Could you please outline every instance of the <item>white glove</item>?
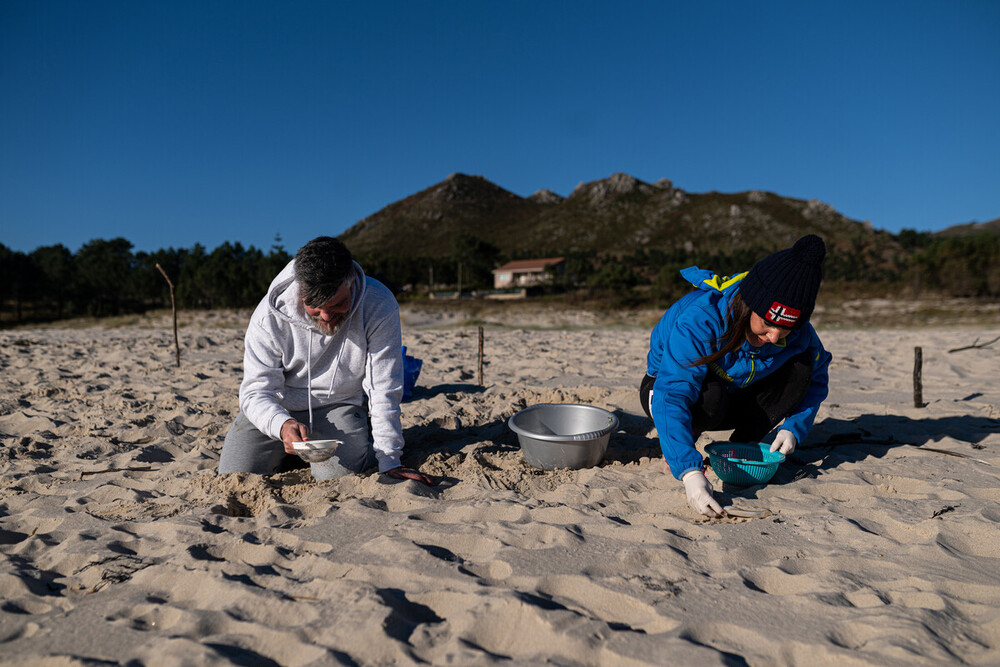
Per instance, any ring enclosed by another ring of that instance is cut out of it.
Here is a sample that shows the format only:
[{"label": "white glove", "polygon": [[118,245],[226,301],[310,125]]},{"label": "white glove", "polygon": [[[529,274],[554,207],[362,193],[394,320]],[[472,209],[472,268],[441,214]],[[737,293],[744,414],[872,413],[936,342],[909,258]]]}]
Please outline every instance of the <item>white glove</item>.
[{"label": "white glove", "polygon": [[712,517],[720,516],[722,512],[721,505],[713,498],[713,487],[701,470],[695,470],[687,473],[681,478],[684,485],[688,502],[692,509],[701,514]]},{"label": "white glove", "polygon": [[787,456],[795,450],[797,443],[796,437],[789,430],[779,430],[775,437],[773,442],[770,448],[770,452],[780,451],[780,453]]}]

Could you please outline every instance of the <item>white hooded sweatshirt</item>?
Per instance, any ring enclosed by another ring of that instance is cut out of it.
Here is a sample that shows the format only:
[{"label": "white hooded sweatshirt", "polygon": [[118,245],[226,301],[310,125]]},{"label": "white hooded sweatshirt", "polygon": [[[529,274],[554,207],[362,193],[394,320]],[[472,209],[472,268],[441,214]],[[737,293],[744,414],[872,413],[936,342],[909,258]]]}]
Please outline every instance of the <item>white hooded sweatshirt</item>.
[{"label": "white hooded sweatshirt", "polygon": [[317,407],[341,404],[362,406],[367,395],[375,453],[380,473],[398,467],[404,443],[401,430],[400,403],[403,386],[403,368],[398,304],[390,291],[378,281],[367,277],[356,262],[351,307],[337,332],[331,336],[321,332],[303,310],[298,283],[294,280],[294,259],[272,281],[267,294],[254,311],[245,336],[244,375],[239,394],[240,410],[263,433],[279,441],[281,424],[291,418],[289,411],[310,411]]}]

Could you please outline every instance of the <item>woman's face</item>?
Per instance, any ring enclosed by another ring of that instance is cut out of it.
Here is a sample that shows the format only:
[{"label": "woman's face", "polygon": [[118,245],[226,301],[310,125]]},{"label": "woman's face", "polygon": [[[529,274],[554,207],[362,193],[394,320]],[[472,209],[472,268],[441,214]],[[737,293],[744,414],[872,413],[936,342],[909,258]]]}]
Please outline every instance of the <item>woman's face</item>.
[{"label": "woman's face", "polygon": [[748,342],[755,347],[760,347],[767,343],[775,344],[786,337],[791,333],[790,329],[774,326],[769,324],[755,312],[751,312],[750,319],[750,330],[747,334]]}]

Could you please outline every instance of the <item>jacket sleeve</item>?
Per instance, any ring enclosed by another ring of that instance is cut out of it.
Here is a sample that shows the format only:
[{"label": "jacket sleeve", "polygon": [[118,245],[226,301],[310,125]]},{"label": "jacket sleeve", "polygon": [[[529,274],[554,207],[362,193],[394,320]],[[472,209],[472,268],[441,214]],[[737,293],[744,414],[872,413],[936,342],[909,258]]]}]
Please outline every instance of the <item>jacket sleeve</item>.
[{"label": "jacket sleeve", "polygon": [[823,346],[815,330],[811,330],[811,340],[807,349],[813,359],[814,368],[811,382],[797,412],[784,420],[781,428],[790,431],[800,443],[808,436],[821,403],[825,400],[828,395],[829,389],[828,385],[829,379],[828,371],[832,356]]},{"label": "jacket sleeve", "polygon": [[380,472],[385,472],[401,465],[400,459],[404,445],[402,433],[400,403],[403,390],[403,366],[400,323],[398,309],[393,308],[390,313],[373,322],[366,330],[367,344],[366,372],[364,382],[364,391],[368,397],[374,450]]},{"label": "jacket sleeve", "polygon": [[245,335],[244,375],[239,394],[240,409],[254,426],[263,433],[276,440],[280,440],[280,426],[291,417],[287,410],[280,404],[280,392],[284,386],[284,375],[281,350],[277,346],[274,336],[262,326],[257,318],[253,318]]},{"label": "jacket sleeve", "polygon": [[653,388],[651,403],[651,412],[665,459],[674,477],[680,479],[686,472],[703,469],[703,458],[696,448],[693,436],[691,406],[697,401],[707,370],[705,365],[691,366],[693,360],[711,352],[711,341],[714,335],[706,332],[704,326],[682,317],[662,342],[663,349]]}]

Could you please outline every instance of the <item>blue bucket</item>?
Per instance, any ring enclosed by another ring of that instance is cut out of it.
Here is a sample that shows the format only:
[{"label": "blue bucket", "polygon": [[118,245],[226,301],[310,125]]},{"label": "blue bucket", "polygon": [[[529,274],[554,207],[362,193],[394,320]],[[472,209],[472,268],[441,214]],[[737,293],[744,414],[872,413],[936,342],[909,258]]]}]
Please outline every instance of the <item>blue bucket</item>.
[{"label": "blue bucket", "polygon": [[407,401],[412,397],[413,391],[422,368],[422,360],[406,354],[406,346],[402,346],[403,364],[403,391],[402,400]]}]

